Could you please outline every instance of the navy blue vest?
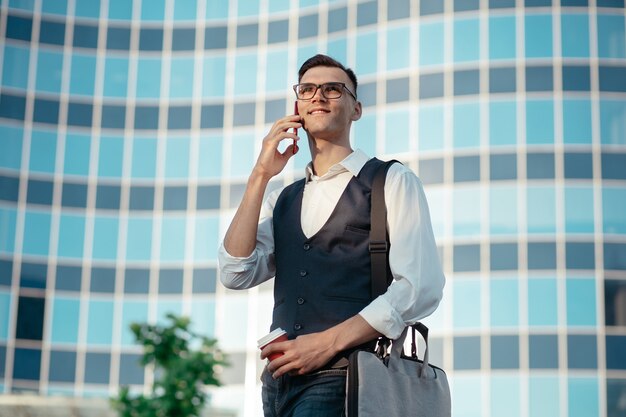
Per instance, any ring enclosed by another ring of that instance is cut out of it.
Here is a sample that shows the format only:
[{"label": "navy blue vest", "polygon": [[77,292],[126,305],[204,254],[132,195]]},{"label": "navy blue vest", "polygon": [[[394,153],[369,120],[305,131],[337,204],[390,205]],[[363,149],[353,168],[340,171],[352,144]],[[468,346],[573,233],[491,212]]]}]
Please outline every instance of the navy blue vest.
[{"label": "navy blue vest", "polygon": [[377,168],[383,162],[374,158],[367,162],[357,176],[351,179],[327,222],[316,234],[309,239],[303,234],[301,224],[301,213],[304,179],[296,182],[285,188],[277,200],[273,214],[276,274],[274,286],[274,303],[272,330],[281,327],[288,333],[290,340],[299,335],[323,331],[359,313],[370,301],[370,259],[369,246],[371,185]]}]

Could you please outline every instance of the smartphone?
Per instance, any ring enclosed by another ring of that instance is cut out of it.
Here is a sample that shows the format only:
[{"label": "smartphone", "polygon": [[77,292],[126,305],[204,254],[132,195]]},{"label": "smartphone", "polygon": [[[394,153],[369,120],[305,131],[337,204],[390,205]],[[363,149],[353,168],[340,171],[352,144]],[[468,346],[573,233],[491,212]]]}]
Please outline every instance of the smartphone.
[{"label": "smartphone", "polygon": [[[298,103],[296,100],[294,103],[294,113],[295,115],[299,115],[298,107]],[[296,140],[294,140],[293,143],[293,152],[295,155],[297,146],[296,144]],[[296,134],[297,136],[298,130],[297,128],[296,128],[294,128],[294,134]]]}]

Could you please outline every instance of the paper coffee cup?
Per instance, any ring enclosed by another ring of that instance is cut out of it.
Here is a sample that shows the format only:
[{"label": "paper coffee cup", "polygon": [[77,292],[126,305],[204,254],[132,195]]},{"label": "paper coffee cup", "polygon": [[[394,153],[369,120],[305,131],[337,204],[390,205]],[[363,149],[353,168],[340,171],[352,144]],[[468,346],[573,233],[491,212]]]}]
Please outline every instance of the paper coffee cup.
[{"label": "paper coffee cup", "polygon": [[[280,328],[276,329],[260,339],[257,342],[259,349],[263,349],[268,345],[275,342],[279,342],[288,340],[287,332]],[[267,358],[271,361],[283,355],[283,352],[276,352],[271,355]]]}]

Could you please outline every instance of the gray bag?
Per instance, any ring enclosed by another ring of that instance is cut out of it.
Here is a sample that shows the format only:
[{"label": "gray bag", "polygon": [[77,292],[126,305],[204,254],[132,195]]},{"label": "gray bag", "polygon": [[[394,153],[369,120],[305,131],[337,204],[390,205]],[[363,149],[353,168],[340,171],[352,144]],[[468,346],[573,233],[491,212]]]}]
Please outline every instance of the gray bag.
[{"label": "gray bag", "polygon": [[[412,326],[412,353],[410,357],[403,355],[403,344],[409,327],[405,328],[401,336],[392,342],[390,354],[383,356],[385,349],[380,349],[378,353],[363,350],[354,352],[350,355],[348,368],[346,406],[347,417],[411,417],[451,417],[451,398],[446,374],[443,370],[428,363],[428,329],[421,322]],[[416,330],[422,335],[426,343],[423,361],[417,358],[415,338]]]}]

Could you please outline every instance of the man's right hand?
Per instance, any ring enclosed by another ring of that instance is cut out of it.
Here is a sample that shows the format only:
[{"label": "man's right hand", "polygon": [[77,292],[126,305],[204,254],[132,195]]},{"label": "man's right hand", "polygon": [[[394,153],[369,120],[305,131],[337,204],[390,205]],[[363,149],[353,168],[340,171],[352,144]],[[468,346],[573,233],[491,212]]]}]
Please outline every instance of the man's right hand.
[{"label": "man's right hand", "polygon": [[[261,151],[253,170],[253,175],[259,175],[263,178],[268,180],[282,171],[286,165],[288,161],[298,150],[297,142],[300,138],[290,130],[293,129],[302,128],[300,121],[302,116],[296,115],[291,115],[278,120],[274,124],[265,138],[263,139]],[[280,142],[286,139],[291,139],[295,142],[290,144],[285,151],[281,153],[278,149]]]}]

